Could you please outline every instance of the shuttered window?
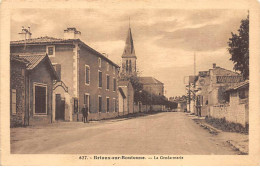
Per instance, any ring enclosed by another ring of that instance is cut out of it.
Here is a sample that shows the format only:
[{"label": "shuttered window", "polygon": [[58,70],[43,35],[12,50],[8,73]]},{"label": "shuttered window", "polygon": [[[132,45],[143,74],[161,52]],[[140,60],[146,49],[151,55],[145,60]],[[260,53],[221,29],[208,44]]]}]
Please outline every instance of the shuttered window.
[{"label": "shuttered window", "polygon": [[116,79],[114,77],[113,82],[113,91],[116,91]]},{"label": "shuttered window", "polygon": [[102,87],[102,73],[103,72],[99,71],[99,87]]},{"label": "shuttered window", "polygon": [[12,114],[16,114],[17,113],[16,110],[16,106],[17,108],[16,103],[16,89],[12,89],[11,100],[12,101],[11,110]]},{"label": "shuttered window", "polygon": [[110,106],[109,102],[109,98],[106,98],[106,103],[107,101],[106,105],[107,103],[107,112],[111,111],[110,110],[109,104]]},{"label": "shuttered window", "polygon": [[87,65],[85,65],[85,84],[90,84],[90,67]]},{"label": "shuttered window", "polygon": [[105,89],[109,90],[110,86],[110,77],[111,76],[107,75],[107,88]]},{"label": "shuttered window", "polygon": [[102,112],[102,98],[103,97],[99,96],[99,112]]}]

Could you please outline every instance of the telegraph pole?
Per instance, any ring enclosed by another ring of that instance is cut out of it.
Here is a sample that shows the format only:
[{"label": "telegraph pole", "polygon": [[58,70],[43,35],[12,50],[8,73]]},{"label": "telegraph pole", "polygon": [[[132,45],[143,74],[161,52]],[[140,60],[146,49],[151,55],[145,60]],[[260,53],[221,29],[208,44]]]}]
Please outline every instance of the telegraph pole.
[{"label": "telegraph pole", "polygon": [[189,113],[190,111],[190,101],[191,103],[190,95],[191,97],[190,89],[190,85],[191,85],[189,81],[189,90],[187,91],[189,91],[188,95],[189,105]]}]

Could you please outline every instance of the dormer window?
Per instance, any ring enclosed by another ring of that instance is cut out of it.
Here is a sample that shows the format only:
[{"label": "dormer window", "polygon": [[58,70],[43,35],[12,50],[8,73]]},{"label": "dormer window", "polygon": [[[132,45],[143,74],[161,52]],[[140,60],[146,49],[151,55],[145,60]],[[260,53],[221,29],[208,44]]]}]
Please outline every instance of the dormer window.
[{"label": "dormer window", "polygon": [[46,53],[47,53],[49,57],[54,57],[55,55],[55,46],[53,45],[51,46],[46,46]]}]

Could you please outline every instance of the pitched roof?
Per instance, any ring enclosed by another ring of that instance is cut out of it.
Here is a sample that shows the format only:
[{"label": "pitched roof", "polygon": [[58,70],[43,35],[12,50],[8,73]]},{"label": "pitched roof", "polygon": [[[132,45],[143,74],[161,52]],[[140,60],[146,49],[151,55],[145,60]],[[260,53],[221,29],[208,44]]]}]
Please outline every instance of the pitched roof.
[{"label": "pitched roof", "polygon": [[163,84],[163,83],[153,77],[138,77],[138,78],[140,82],[140,83],[145,84]]},{"label": "pitched roof", "polygon": [[136,57],[134,47],[132,35],[131,30],[131,28],[129,28],[126,41],[125,43],[125,47],[123,52],[122,57]]},{"label": "pitched roof", "polygon": [[27,65],[27,69],[30,70],[34,69],[45,57],[47,55],[19,55],[19,57],[28,61],[30,63]]},{"label": "pitched roof", "polygon": [[51,74],[53,75],[56,80],[60,80],[59,77],[56,72],[52,65],[50,60],[47,54],[45,55],[19,55],[19,58],[26,60],[28,63],[26,67],[26,69],[30,71],[34,69],[41,63],[45,61],[47,62],[47,63],[50,68]]},{"label": "pitched roof", "polygon": [[226,91],[227,92],[237,90],[241,88],[248,87],[249,85],[249,80],[247,80],[242,82],[241,82],[233,86],[229,87]]},{"label": "pitched roof", "polygon": [[70,44],[74,42],[78,42],[79,44],[80,45],[84,47],[88,50],[96,54],[100,57],[113,65],[118,68],[119,68],[119,66],[102,54],[92,48],[84,43],[84,42],[79,39],[63,39],[46,36],[42,37],[36,38],[33,38],[24,40],[12,41],[10,42],[11,46],[17,46],[25,44],[27,45],[44,44],[48,45],[57,44]]},{"label": "pitched roof", "polygon": [[68,40],[56,38],[47,36],[43,36],[45,37],[34,38],[23,40],[11,41],[11,45],[22,44],[26,43],[27,44],[33,44],[38,43],[36,44],[47,43],[63,42],[69,42],[72,40]]},{"label": "pitched roof", "polygon": [[229,70],[219,67],[215,67],[217,68],[212,69],[214,75],[219,76],[224,76],[222,75],[227,76],[234,76],[241,75],[239,73]]}]

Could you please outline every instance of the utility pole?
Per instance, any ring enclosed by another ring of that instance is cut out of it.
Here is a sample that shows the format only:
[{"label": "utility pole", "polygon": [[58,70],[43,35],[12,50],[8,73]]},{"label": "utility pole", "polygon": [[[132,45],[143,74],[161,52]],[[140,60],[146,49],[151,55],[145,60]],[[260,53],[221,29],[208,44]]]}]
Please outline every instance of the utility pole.
[{"label": "utility pole", "polygon": [[189,91],[188,95],[189,105],[189,113],[190,111],[190,101],[191,103],[190,94],[191,96],[190,91],[190,85],[191,85],[189,81],[189,88],[188,93]]}]

